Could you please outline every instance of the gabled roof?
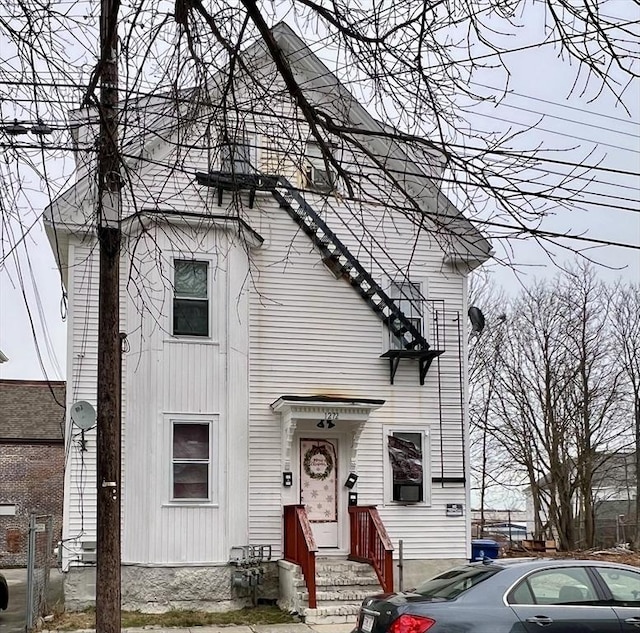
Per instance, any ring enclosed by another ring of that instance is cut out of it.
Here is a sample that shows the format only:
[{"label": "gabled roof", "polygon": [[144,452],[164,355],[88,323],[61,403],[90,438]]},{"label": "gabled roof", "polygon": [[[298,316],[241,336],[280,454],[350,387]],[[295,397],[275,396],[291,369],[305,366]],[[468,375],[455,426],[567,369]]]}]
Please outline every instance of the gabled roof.
[{"label": "gabled roof", "polygon": [[43,381],[15,380],[0,379],[0,444],[4,440],[49,441],[62,442],[65,414],[65,391],[66,385],[64,381],[47,382]]},{"label": "gabled roof", "polygon": [[491,245],[481,233],[447,198],[440,190],[436,183],[442,172],[442,156],[435,147],[429,152],[425,144],[425,166],[415,162],[415,151],[407,141],[400,140],[402,135],[389,126],[376,120],[294,32],[285,22],[279,22],[272,30],[279,46],[283,49],[299,84],[304,85],[305,96],[311,104],[325,112],[338,125],[352,129],[361,135],[361,141],[373,154],[382,159],[386,168],[397,176],[400,183],[419,204],[426,218],[435,228],[458,238],[458,244],[451,248],[443,248],[453,260],[482,263],[492,255]]},{"label": "gabled roof", "polygon": [[[426,145],[419,150],[424,163],[420,165],[416,158],[417,147],[412,147],[406,134],[405,139],[389,126],[376,120],[294,32],[286,23],[280,22],[272,28],[275,40],[283,52],[294,76],[304,88],[304,94],[309,103],[325,117],[358,137],[363,146],[386,168],[397,176],[397,183],[418,206],[410,212],[423,217],[438,241],[450,264],[463,263],[473,268],[487,260],[492,254],[491,245],[478,229],[450,202],[436,184],[441,175],[443,162],[441,152]],[[54,251],[61,260],[60,245],[64,246],[64,237],[57,238],[62,242],[55,241],[54,233],[67,233],[86,225],[87,212],[77,211],[93,203],[92,185],[94,178],[84,177],[54,200],[45,211],[45,226]],[[257,41],[244,50],[244,56],[249,59],[268,54],[263,41]],[[152,115],[156,125],[166,125],[169,112],[157,102]],[[147,154],[147,145],[158,145],[158,136],[151,131],[142,147],[131,151],[136,154]],[[193,90],[181,91],[181,99],[176,99],[176,109]],[[134,147],[136,139],[130,140]]]}]

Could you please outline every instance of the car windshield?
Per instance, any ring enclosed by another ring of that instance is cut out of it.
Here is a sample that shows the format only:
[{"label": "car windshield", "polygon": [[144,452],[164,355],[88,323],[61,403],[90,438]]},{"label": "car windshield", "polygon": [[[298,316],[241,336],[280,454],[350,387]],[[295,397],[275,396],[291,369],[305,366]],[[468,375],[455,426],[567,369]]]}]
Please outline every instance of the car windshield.
[{"label": "car windshield", "polygon": [[431,579],[423,583],[416,588],[415,592],[425,597],[435,600],[452,600],[468,589],[484,581],[500,571],[500,569],[494,567],[476,566],[474,567],[466,567],[450,570]]}]

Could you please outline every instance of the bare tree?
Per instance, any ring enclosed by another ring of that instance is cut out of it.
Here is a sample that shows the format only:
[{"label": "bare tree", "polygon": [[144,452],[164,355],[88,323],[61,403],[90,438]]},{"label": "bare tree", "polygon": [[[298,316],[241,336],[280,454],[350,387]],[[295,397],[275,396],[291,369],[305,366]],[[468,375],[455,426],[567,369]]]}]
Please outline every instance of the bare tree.
[{"label": "bare tree", "polygon": [[[568,354],[562,340],[561,319],[558,309],[557,295],[540,283],[513,303],[508,319],[508,328],[500,359],[497,395],[492,430],[512,459],[514,464],[524,472],[532,500],[536,535],[542,537],[556,528],[562,549],[571,549],[574,545],[573,523],[574,511],[571,501],[574,487],[569,459],[572,446],[569,424],[564,408],[567,383]],[[548,521],[543,523],[542,518],[546,513]]]},{"label": "bare tree", "polygon": [[562,301],[564,306],[566,342],[571,351],[575,377],[572,384],[570,399],[575,417],[573,433],[576,439],[575,467],[580,527],[584,532],[579,542],[582,546],[591,547],[595,545],[594,481],[598,468],[602,469],[602,456],[597,452],[606,448],[610,453],[618,449],[615,438],[624,433],[624,427],[620,422],[620,383],[622,372],[622,365],[616,361],[611,343],[609,309],[605,284],[598,280],[592,267],[580,264],[567,270],[560,289]]},{"label": "bare tree", "polygon": [[620,365],[623,374],[625,403],[627,405],[625,418],[632,420],[634,439],[634,471],[630,480],[635,483],[635,535],[634,546],[636,550],[640,550],[640,529],[638,525],[640,518],[640,358],[639,352],[640,348],[640,286],[636,284],[617,284],[609,294],[611,309],[611,318],[615,357]]},{"label": "bare tree", "polygon": [[[477,358],[488,357],[487,371],[473,374],[482,386],[472,385],[472,411],[480,412],[481,428],[498,446],[499,454],[508,455],[512,468],[528,485],[535,523],[535,533],[540,537],[557,535],[562,549],[595,545],[595,477],[599,470],[601,476],[608,458],[626,446],[627,428],[621,408],[621,380],[623,368],[612,345],[609,303],[605,286],[596,280],[594,271],[590,266],[576,265],[549,283],[539,282],[509,303],[499,338],[478,339],[472,355]],[[487,458],[481,453],[479,459],[481,474],[486,468]]]},{"label": "bare tree", "polygon": [[[558,172],[534,139],[523,148],[521,134],[478,130],[466,120],[469,109],[482,101],[499,102],[509,89],[510,54],[525,48],[553,46],[577,68],[574,90],[611,94],[623,106],[638,75],[633,55],[638,39],[625,12],[604,11],[605,2],[591,0],[579,11],[563,0],[549,0],[533,5],[523,0],[456,3],[448,0],[433,3],[397,2],[367,7],[345,0],[327,5],[309,0],[267,6],[248,0],[235,3],[176,0],[174,5],[150,1],[114,3],[104,20],[118,28],[121,58],[120,97],[121,127],[120,156],[125,185],[131,176],[132,160],[153,163],[137,150],[141,138],[156,136],[176,147],[165,170],[190,169],[184,159],[189,150],[210,151],[255,112],[272,119],[274,127],[302,126],[340,179],[350,200],[362,195],[362,166],[353,154],[378,164],[385,176],[375,182],[378,199],[388,202],[390,213],[409,215],[444,246],[452,239],[446,210],[442,207],[425,219],[421,198],[435,195],[435,190],[417,186],[415,175],[389,156],[382,158],[370,143],[372,137],[402,143],[428,167],[426,171],[466,214],[501,239],[532,238],[544,245],[563,237],[541,227],[540,221],[559,209],[598,201],[583,192],[587,170],[580,163],[567,161]],[[94,5],[76,1],[62,7],[29,1],[5,3],[0,19],[4,64],[0,74],[2,117],[6,166],[30,166],[50,195],[57,193],[66,180],[48,160],[54,151],[74,151],[94,161],[96,149],[91,135],[68,140],[68,109],[95,107],[88,116],[104,120],[96,89],[105,64],[105,51],[97,51],[99,16]],[[356,128],[326,99],[317,99],[316,86],[302,84],[289,63],[292,54],[307,55],[305,51],[286,51],[271,29],[281,19],[300,26],[312,47],[323,47],[331,71],[366,104],[372,119]],[[275,75],[262,73],[242,57],[247,48],[259,41],[273,61]],[[16,212],[11,200],[17,188],[6,183],[2,192],[4,221],[31,224]],[[279,112],[265,105],[276,93],[290,105],[291,119],[283,126]],[[531,27],[526,45],[510,36],[533,19],[546,27],[540,30]],[[481,76],[489,66],[499,80],[497,90],[484,87]],[[204,121],[215,114],[220,135],[212,138]],[[35,142],[20,134],[20,128],[38,129]],[[251,94],[238,92],[238,86],[249,81]],[[5,252],[16,242],[4,232]],[[351,150],[341,157],[334,150],[336,144]],[[298,156],[292,140],[286,151]],[[161,101],[167,106],[163,115],[157,114]],[[144,115],[155,107],[156,116]]]}]

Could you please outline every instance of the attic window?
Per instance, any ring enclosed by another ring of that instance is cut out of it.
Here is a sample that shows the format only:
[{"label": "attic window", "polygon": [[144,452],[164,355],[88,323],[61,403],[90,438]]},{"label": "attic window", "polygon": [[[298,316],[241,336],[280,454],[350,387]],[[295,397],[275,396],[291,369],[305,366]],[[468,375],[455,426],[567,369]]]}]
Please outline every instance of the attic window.
[{"label": "attic window", "polygon": [[314,165],[308,165],[305,172],[305,185],[312,190],[323,193],[330,193],[334,188],[332,172],[320,168]]},{"label": "attic window", "polygon": [[250,137],[245,135],[240,135],[234,138],[226,136],[221,138],[219,147],[220,169],[221,173],[244,175],[255,173],[254,165],[256,164],[255,157],[255,145]]},{"label": "attic window", "polygon": [[308,142],[306,151],[304,176],[304,187],[320,193],[331,193],[335,188],[336,177],[334,172],[328,168],[319,145],[313,142]]}]

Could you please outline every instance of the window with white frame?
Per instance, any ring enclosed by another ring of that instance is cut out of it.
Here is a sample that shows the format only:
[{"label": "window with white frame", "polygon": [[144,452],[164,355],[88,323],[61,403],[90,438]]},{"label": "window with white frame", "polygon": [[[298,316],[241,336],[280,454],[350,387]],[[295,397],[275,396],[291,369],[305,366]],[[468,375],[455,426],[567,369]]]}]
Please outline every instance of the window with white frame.
[{"label": "window with white frame", "polygon": [[423,429],[396,429],[387,431],[385,452],[387,458],[388,490],[387,501],[406,504],[429,502],[430,483],[429,460],[429,433]]},{"label": "window with white frame", "polygon": [[[424,297],[422,291],[422,283],[406,281],[401,283],[393,282],[388,289],[388,295],[394,302],[413,326],[424,336]],[[389,330],[390,340],[390,349],[403,349],[404,345],[402,339],[393,335]]]},{"label": "window with white frame", "polygon": [[256,147],[254,139],[248,135],[240,133],[233,135],[227,135],[220,138],[220,171],[227,174],[232,174],[245,175],[255,173],[256,157]]},{"label": "window with white frame", "polygon": [[209,323],[210,308],[209,303],[209,286],[208,273],[209,263],[205,261],[175,259],[174,265],[173,331],[175,336],[189,336],[208,337],[210,332]]},{"label": "window with white frame", "polygon": [[320,146],[315,142],[309,141],[306,148],[304,175],[304,187],[320,193],[329,193],[333,191],[335,187],[335,173],[328,167],[321,150]]},{"label": "window with white frame", "polygon": [[172,420],[171,425],[171,497],[173,501],[185,500],[190,501],[210,501],[212,497],[211,491],[212,477],[212,421]]}]

